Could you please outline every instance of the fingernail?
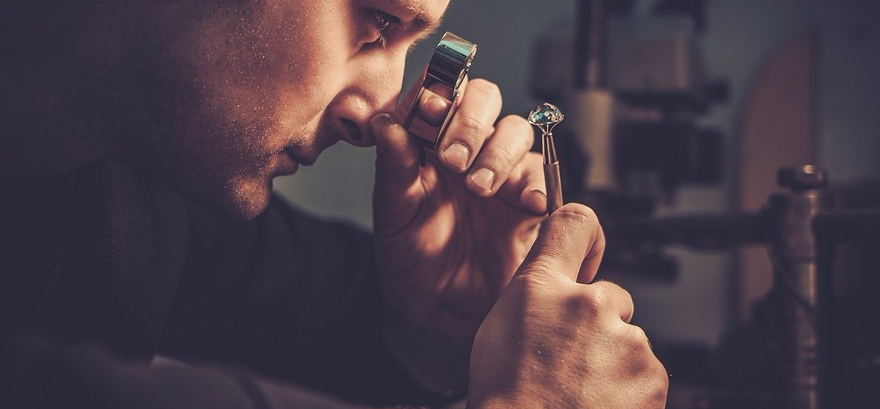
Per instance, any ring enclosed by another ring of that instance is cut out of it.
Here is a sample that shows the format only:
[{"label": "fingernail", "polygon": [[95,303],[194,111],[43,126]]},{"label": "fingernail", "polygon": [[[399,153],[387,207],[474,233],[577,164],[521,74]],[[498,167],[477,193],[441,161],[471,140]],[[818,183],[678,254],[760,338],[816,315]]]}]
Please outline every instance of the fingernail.
[{"label": "fingernail", "polygon": [[456,142],[452,144],[444,150],[443,155],[444,159],[449,165],[458,170],[463,172],[467,167],[470,151],[465,145]]},{"label": "fingernail", "polygon": [[536,189],[532,189],[527,196],[523,199],[524,205],[536,214],[541,214],[546,212],[547,198],[546,194],[542,190]]},{"label": "fingernail", "polygon": [[449,102],[445,99],[438,96],[435,96],[428,99],[424,104],[420,113],[422,118],[432,126],[441,127],[449,110]]},{"label": "fingernail", "polygon": [[450,102],[446,99],[438,96],[435,96],[428,99],[426,103],[426,108],[430,109],[433,111],[441,111],[445,112],[450,106]]},{"label": "fingernail", "polygon": [[393,121],[390,115],[386,113],[382,113],[374,116],[370,121],[373,133],[376,134],[385,131]]},{"label": "fingernail", "polygon": [[494,183],[495,177],[495,173],[491,170],[487,168],[481,168],[471,174],[470,178],[476,186],[487,191],[491,191]]}]

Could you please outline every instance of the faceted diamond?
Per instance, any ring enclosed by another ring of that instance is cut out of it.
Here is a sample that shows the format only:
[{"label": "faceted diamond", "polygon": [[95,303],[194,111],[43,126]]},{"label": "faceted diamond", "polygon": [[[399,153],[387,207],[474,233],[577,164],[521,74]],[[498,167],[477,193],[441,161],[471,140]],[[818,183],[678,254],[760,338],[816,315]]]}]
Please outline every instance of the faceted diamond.
[{"label": "faceted diamond", "polygon": [[541,104],[540,104],[533,109],[528,116],[528,122],[532,124],[543,128],[548,127],[549,128],[563,120],[564,116],[558,108],[552,104],[546,102]]}]

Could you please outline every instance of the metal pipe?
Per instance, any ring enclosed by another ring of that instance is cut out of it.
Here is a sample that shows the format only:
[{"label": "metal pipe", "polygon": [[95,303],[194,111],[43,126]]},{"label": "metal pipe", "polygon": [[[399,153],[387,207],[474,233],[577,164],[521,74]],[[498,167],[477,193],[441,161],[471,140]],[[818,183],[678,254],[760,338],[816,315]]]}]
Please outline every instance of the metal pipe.
[{"label": "metal pipe", "polygon": [[819,213],[832,207],[832,196],[824,192],[825,174],[820,170],[812,166],[795,169],[787,169],[780,172],[780,184],[791,190],[771,195],[767,209],[770,226],[768,249],[774,265],[774,295],[779,297],[781,313],[778,365],[781,384],[780,407],[787,409],[823,409],[824,367],[822,350],[825,342],[823,322],[831,289],[830,270],[821,267],[826,266],[819,250],[819,242],[812,229],[813,222]]}]

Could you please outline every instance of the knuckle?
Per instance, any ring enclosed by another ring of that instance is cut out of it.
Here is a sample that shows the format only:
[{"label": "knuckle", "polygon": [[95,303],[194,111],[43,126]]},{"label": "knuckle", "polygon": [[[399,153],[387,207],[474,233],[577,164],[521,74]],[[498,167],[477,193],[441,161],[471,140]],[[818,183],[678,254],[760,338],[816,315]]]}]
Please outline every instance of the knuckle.
[{"label": "knuckle", "polygon": [[604,306],[607,302],[607,294],[604,289],[598,288],[586,287],[587,290],[578,292],[570,296],[566,302],[567,310],[572,313],[579,315],[596,316],[604,309]]},{"label": "knuckle", "polygon": [[534,132],[531,125],[523,118],[518,115],[510,114],[501,119],[498,124],[504,124],[505,127],[511,128],[511,132],[516,136],[516,140],[519,145],[519,148],[525,151],[529,151],[534,143]]},{"label": "knuckle", "polygon": [[577,224],[588,228],[597,226],[599,225],[598,218],[594,211],[589,207],[578,204],[568,204],[553,213],[553,217],[563,219],[569,224]]},{"label": "knuckle", "polygon": [[630,339],[634,346],[645,349],[650,351],[650,345],[646,334],[642,328],[635,325],[630,325],[630,333],[628,338]]},{"label": "knuckle", "polygon": [[507,144],[500,144],[495,146],[492,153],[494,160],[507,165],[507,167],[512,166],[512,162],[516,159],[517,155],[514,149],[511,145]]},{"label": "knuckle", "polygon": [[650,406],[651,407],[663,408],[666,402],[669,386],[669,376],[663,364],[655,358],[654,363],[649,370],[650,384],[649,382],[651,392],[648,397]]},{"label": "knuckle", "polygon": [[487,123],[473,115],[466,113],[459,113],[455,119],[457,126],[461,128],[462,134],[470,138],[475,138],[481,136],[488,128]]},{"label": "knuckle", "polygon": [[533,264],[524,272],[513,277],[507,287],[512,291],[519,293],[525,299],[531,299],[538,298],[540,294],[544,292],[548,287],[552,286],[552,274],[549,273],[551,267],[538,264]]},{"label": "knuckle", "polygon": [[609,300],[611,296],[610,292],[606,287],[602,286],[590,286],[589,289],[590,289],[587,293],[587,298],[597,305],[602,305],[606,304]]},{"label": "knuckle", "polygon": [[627,354],[630,358],[629,370],[631,374],[639,379],[647,394],[644,395],[647,405],[644,407],[661,407],[665,404],[669,386],[669,377],[665,367],[659,359],[651,351],[649,342],[644,332],[640,327],[630,325],[630,329],[627,333],[632,344],[631,353]]},{"label": "knuckle", "polygon": [[585,232],[590,236],[593,242],[590,252],[591,256],[597,254],[604,252],[605,246],[604,232],[596,214],[591,208],[578,204],[570,203],[565,205],[549,216],[553,223],[557,223],[580,232]]},{"label": "knuckle", "polygon": [[669,385],[669,376],[667,371],[665,367],[659,359],[655,358],[649,370],[652,375],[659,383],[663,390],[667,389]]},{"label": "knuckle", "polygon": [[622,334],[621,345],[625,345],[627,349],[635,356],[642,357],[642,364],[636,367],[641,371],[651,372],[652,366],[655,362],[659,363],[654,354],[650,342],[642,328],[634,325],[627,325],[627,330]]},{"label": "knuckle", "polygon": [[501,92],[500,87],[496,84],[490,81],[483,79],[475,79],[470,81],[468,89],[468,92],[476,91],[476,92],[480,93],[482,97],[489,98],[495,98],[500,99],[502,95]]}]

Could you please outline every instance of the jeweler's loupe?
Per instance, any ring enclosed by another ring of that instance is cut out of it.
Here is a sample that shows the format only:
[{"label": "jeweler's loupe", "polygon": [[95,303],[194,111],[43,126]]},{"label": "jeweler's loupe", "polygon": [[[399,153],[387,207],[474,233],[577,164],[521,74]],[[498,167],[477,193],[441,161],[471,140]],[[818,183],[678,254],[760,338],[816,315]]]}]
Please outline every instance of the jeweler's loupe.
[{"label": "jeweler's loupe", "polygon": [[[460,93],[459,89],[464,81],[476,52],[476,45],[448,31],[442,37],[434,52],[418,91],[409,108],[404,125],[414,139],[418,141],[421,149],[437,149],[450,122],[459,104]],[[445,100],[446,111],[443,115],[424,110],[436,96]]]}]

